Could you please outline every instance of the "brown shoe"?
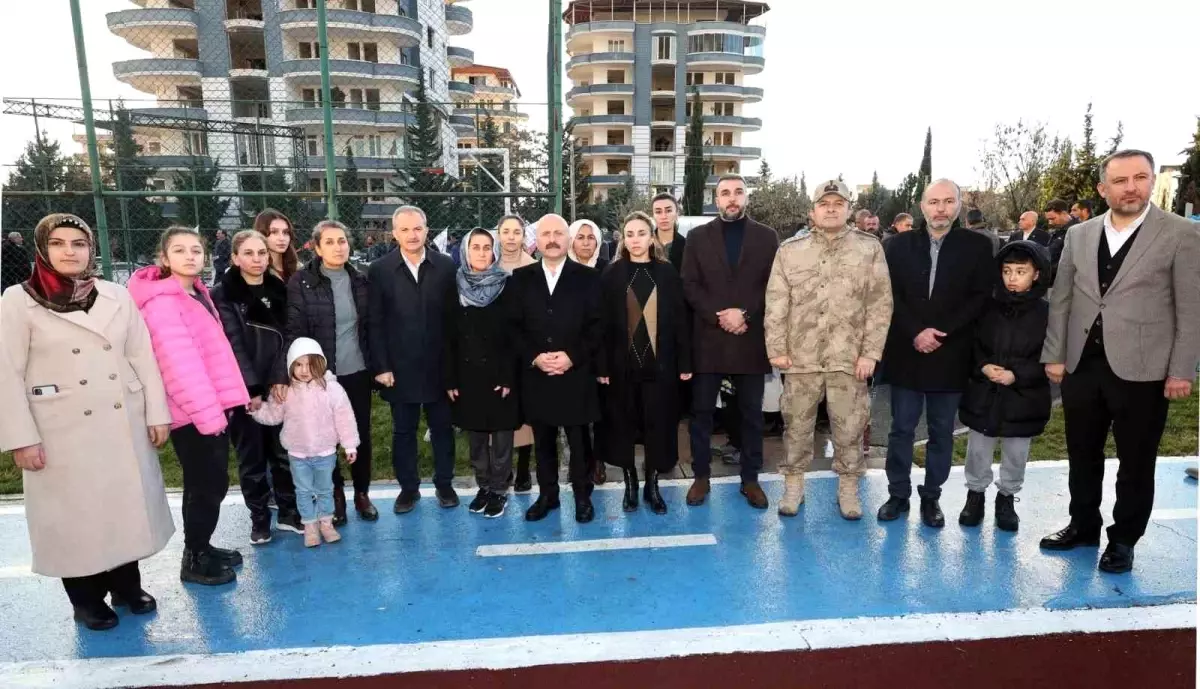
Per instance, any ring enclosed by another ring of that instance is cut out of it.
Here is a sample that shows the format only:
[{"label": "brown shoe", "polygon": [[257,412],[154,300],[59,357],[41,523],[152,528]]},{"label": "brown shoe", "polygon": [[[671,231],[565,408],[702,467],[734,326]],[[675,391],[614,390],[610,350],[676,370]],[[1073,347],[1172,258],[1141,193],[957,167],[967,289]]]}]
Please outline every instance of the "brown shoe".
[{"label": "brown shoe", "polygon": [[344,489],[339,486],[334,488],[333,494],[334,500],[334,513],[332,519],[333,526],[341,526],[347,524],[347,509]]},{"label": "brown shoe", "polygon": [[365,521],[376,521],[378,518],[378,511],[370,500],[366,492],[356,492],[354,498],[354,506],[359,518]]},{"label": "brown shoe", "polygon": [[766,509],[768,506],[768,500],[758,481],[749,482],[743,481],[740,492],[747,500],[750,505],[757,509]]},{"label": "brown shoe", "polygon": [[700,506],[705,502],[710,492],[710,482],[708,477],[695,477],[693,483],[689,489],[686,496],[686,501],[689,506]]},{"label": "brown shoe", "polygon": [[594,485],[604,485],[607,480],[606,466],[604,462],[597,461],[595,465],[593,480]]}]

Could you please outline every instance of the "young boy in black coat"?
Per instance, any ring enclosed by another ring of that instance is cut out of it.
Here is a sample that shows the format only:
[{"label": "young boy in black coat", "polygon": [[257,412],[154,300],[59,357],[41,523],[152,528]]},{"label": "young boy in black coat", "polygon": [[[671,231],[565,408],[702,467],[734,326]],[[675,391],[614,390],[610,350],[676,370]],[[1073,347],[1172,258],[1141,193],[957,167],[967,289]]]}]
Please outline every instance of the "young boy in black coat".
[{"label": "young boy in black coat", "polygon": [[1014,496],[1022,486],[1032,438],[1042,433],[1050,417],[1051,391],[1040,357],[1048,321],[1048,304],[1044,298],[1052,278],[1047,250],[1033,242],[1023,240],[1007,244],[997,253],[998,282],[975,333],[972,374],[959,408],[959,419],[970,429],[965,473],[968,495],[958,523],[968,526],[980,525],[984,514],[985,493],[993,478],[991,466],[997,442],[1002,447],[995,510],[996,526],[1007,531],[1017,531],[1020,522],[1014,508]]}]

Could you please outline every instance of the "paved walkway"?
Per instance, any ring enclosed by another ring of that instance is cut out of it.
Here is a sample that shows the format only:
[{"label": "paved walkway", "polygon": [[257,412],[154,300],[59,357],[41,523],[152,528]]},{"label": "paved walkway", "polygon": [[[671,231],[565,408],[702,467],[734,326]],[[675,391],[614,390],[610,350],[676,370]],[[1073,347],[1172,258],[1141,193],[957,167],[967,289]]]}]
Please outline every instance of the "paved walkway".
[{"label": "paved walkway", "polygon": [[[707,506],[685,508],[686,479],[664,484],[670,514],[621,513],[619,484],[596,491],[596,522],[575,524],[569,491],[563,494],[564,508],[540,523],[526,523],[521,515],[534,496],[516,496],[504,517],[489,521],[464,509],[442,510],[427,494],[413,514],[395,517],[387,508],[396,488],[381,486],[375,495],[384,512],[374,525],[351,519],[341,543],[305,550],[299,536],[279,532],[268,546],[248,547],[249,515],[236,494],[227,499],[215,543],[239,547],[247,558],[235,585],[211,589],[179,583],[180,534],[164,552],[143,563],[144,586],[159,598],[159,612],[142,618],[123,614],[118,629],[91,633],[75,625],[59,581],[29,574],[29,549],[22,505],[0,506],[0,687],[94,688],[380,674],[435,669],[496,668],[753,651],[822,648],[1051,633],[1195,627],[1197,485],[1183,477],[1191,459],[1162,459],[1157,472],[1155,512],[1132,574],[1114,576],[1097,573],[1094,547],[1061,554],[1040,553],[1037,539],[1067,522],[1066,463],[1031,464],[1019,508],[1023,527],[1016,535],[995,530],[989,518],[981,528],[959,528],[953,517],[960,505],[961,470],[954,469],[944,504],[951,522],[940,532],[925,528],[914,515],[893,523],[843,521],[837,514],[831,473],[812,474],[807,502],[795,519],[751,509],[737,493],[737,479],[719,479]],[[869,514],[885,498],[886,478],[873,470],[860,491]],[[777,476],[763,476],[769,498],[777,501],[781,487]],[[1109,467],[1104,505],[1111,509],[1115,468]]]}]

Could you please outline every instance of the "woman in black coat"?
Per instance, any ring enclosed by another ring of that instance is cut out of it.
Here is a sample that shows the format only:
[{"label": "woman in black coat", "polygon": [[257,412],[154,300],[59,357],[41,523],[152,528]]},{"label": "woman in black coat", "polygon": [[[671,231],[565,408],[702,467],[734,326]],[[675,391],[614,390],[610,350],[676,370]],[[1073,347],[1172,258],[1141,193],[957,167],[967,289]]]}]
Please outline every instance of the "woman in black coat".
[{"label": "woman in black coat", "polygon": [[996,517],[998,527],[1014,532],[1019,522],[1013,506],[1013,496],[1021,488],[1031,440],[1042,433],[1051,416],[1051,388],[1040,359],[1048,322],[1049,305],[1044,298],[1053,278],[1048,251],[1031,241],[1022,240],[1006,244],[996,256],[996,286],[975,331],[971,374],[959,408],[959,418],[970,430],[965,475],[969,492],[959,523],[973,527],[982,521],[986,491],[992,480],[991,464],[996,445],[1000,443],[1002,460],[997,484]]},{"label": "woman in black coat", "polygon": [[[603,234],[596,223],[587,219],[578,219],[568,227],[568,259],[602,273],[612,260],[604,258],[600,249]],[[605,445],[607,434],[602,422],[590,425],[585,434],[584,443],[587,463],[594,467],[592,480],[595,485],[602,485],[607,482],[606,463],[603,458],[608,454]],[[603,405],[604,390],[600,390],[601,404]]]},{"label": "woman in black coat", "polygon": [[521,424],[515,381],[518,365],[508,326],[511,293],[504,289],[509,275],[499,267],[496,242],[490,232],[476,228],[460,244],[461,265],[456,274],[456,290],[445,299],[444,378],[451,404],[454,425],[468,432],[470,454],[479,491],[469,506],[469,511],[493,518],[502,516],[507,500],[508,479],[512,471],[514,432]]},{"label": "woman in black coat", "polygon": [[253,229],[236,233],[231,244],[233,268],[220,275],[211,295],[238,363],[251,398],[249,409],[234,408],[229,424],[230,436],[238,456],[240,485],[244,500],[251,514],[251,544],[265,544],[271,540],[271,515],[269,505],[272,490],[279,510],[276,528],[302,534],[303,528],[296,506],[295,491],[286,453],[279,442],[280,427],[259,425],[247,412],[260,406],[283,370],[287,294],[285,283],[270,272],[270,256],[265,237]]},{"label": "woman in black coat", "polygon": [[658,490],[658,475],[672,471],[678,459],[679,383],[692,377],[691,349],[681,278],[667,260],[654,234],[654,223],[646,214],[638,212],[625,219],[620,254],[602,275],[602,352],[599,358],[600,383],[608,385],[605,407],[608,461],[623,468],[626,486],[622,507],[629,513],[638,507],[638,479],[634,457],[634,444],[640,441],[645,449],[645,499],[655,514],[665,514],[668,509]]},{"label": "woman in black coat", "polygon": [[[369,358],[367,315],[369,288],[367,277],[348,263],[351,249],[347,228],[339,222],[327,220],[318,223],[313,230],[312,243],[317,256],[292,276],[288,283],[286,346],[299,337],[308,337],[317,341],[325,354],[328,369],[346,391],[356,418],[360,437],[357,461],[350,466],[354,487],[354,506],[360,518],[367,521],[376,521],[378,513],[368,496],[372,473],[371,408],[373,380],[367,365]],[[334,492],[334,525],[341,525],[347,522],[344,480],[339,466],[333,470]]]}]

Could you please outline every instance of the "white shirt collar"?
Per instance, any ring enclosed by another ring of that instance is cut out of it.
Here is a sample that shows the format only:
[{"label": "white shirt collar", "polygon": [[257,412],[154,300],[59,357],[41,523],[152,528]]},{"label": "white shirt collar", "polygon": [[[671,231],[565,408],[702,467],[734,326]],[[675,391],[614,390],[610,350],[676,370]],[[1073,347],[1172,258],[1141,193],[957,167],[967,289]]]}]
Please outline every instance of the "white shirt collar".
[{"label": "white shirt collar", "polygon": [[547,283],[548,290],[552,295],[558,281],[562,274],[566,264],[566,260],[563,260],[558,266],[556,270],[552,272],[550,266],[542,259],[541,264]]},{"label": "white shirt collar", "polygon": [[1138,217],[1123,230],[1119,231],[1113,226],[1111,218],[1112,210],[1107,210],[1103,217],[1103,224],[1106,232],[1120,233],[1123,234],[1137,228],[1143,224],[1150,210],[1152,204],[1147,203],[1146,207]]},{"label": "white shirt collar", "polygon": [[402,258],[408,269],[413,276],[414,280],[418,280],[420,265],[426,260],[427,254],[427,250],[423,248],[419,259],[415,264],[409,261],[407,254],[401,251]]}]

